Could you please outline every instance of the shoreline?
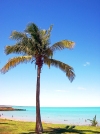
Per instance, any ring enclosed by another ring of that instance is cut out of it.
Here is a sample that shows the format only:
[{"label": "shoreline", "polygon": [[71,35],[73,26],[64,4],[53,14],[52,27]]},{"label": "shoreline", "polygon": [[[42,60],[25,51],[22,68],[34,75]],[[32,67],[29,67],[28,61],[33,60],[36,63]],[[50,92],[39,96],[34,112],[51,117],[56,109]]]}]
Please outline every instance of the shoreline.
[{"label": "shoreline", "polygon": [[[48,118],[41,118],[41,120],[44,124],[44,122],[50,124],[64,124],[62,125],[66,124],[71,125],[86,126],[90,126],[91,123],[89,121],[81,120],[80,121],[80,117],[77,121],[74,121],[73,117],[71,120],[65,120],[67,119],[62,120],[58,120],[60,119],[56,120],[51,118],[46,119]],[[25,115],[21,116],[17,116],[13,114],[9,115],[11,116],[6,116],[4,112],[10,112],[8,111],[1,111],[2,113],[0,115],[0,119],[4,119],[16,121],[29,122],[36,122],[36,117],[35,116],[31,118],[28,118],[28,115],[23,116]],[[11,112],[13,112],[12,110]],[[99,125],[100,127],[100,124]]]},{"label": "shoreline", "polygon": [[5,117],[0,117],[0,119],[8,120],[13,121],[11,120],[16,121],[29,122],[35,122],[33,121],[29,121],[22,119],[24,120],[15,118],[7,117],[9,118]]},{"label": "shoreline", "polygon": [[[53,122],[42,120],[41,122],[44,124],[49,124],[62,125],[69,125],[82,126],[91,126],[91,125],[90,121],[88,124],[84,124],[71,122],[66,122],[69,120],[64,121],[67,123],[64,123],[60,122],[62,123]],[[32,121],[24,119],[18,119],[15,117],[10,117],[0,116],[1,121],[3,118],[3,120],[16,121],[21,122],[25,122],[30,123],[28,122],[35,123],[36,123],[36,121]],[[100,127],[100,123],[99,122],[97,126]]]},{"label": "shoreline", "polygon": [[[74,123],[67,123],[69,122],[63,123],[56,123],[50,122],[42,121],[42,123],[47,124],[52,124],[65,125],[70,125],[83,126],[90,126],[90,124],[85,124],[85,125]],[[36,123],[36,121],[30,121],[23,119],[12,118],[14,117],[11,118],[11,117],[6,118],[8,117],[0,117],[0,119],[12,121],[16,121],[20,122],[18,121],[23,122],[29,122]]]},{"label": "shoreline", "polygon": [[[91,119],[92,120],[95,114],[97,116],[97,120],[100,127],[100,108],[87,108],[89,109],[83,108],[41,108],[41,121],[43,122],[55,124],[63,124],[78,125],[82,125],[80,126],[84,125],[86,126],[91,124],[91,122],[87,119]],[[34,107],[14,107],[13,105],[13,108],[21,109],[22,108],[27,110],[25,111],[0,111],[1,118],[6,119],[19,121],[30,122],[35,122],[36,120],[36,112]]]}]

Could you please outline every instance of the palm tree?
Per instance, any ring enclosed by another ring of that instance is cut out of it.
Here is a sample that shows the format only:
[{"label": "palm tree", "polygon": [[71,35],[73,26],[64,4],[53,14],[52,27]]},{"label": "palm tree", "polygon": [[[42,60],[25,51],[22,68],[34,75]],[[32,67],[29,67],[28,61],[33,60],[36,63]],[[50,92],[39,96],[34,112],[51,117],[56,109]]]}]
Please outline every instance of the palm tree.
[{"label": "palm tree", "polygon": [[72,49],[74,46],[74,42],[66,40],[63,40],[56,43],[52,45],[50,45],[50,36],[52,28],[52,24],[48,30],[43,30],[39,28],[36,24],[32,23],[27,26],[25,31],[23,32],[12,31],[10,38],[15,40],[18,42],[12,46],[6,46],[5,48],[5,52],[7,55],[13,53],[22,54],[22,56],[15,57],[9,60],[7,63],[1,70],[2,73],[5,73],[10,69],[21,63],[26,63],[30,61],[31,61],[32,64],[34,62],[37,67],[37,76],[36,95],[36,126],[35,130],[38,134],[41,132],[43,132],[43,129],[41,121],[40,108],[40,77],[41,69],[43,66],[44,63],[50,67],[51,65],[57,67],[67,74],[66,75],[71,82],[74,78],[75,76],[74,71],[72,67],[60,61],[53,59],[53,53],[57,50],[62,50],[66,48]]},{"label": "palm tree", "polygon": [[89,120],[91,122],[91,126],[96,126],[98,123],[96,119],[96,114],[94,118],[92,119],[94,120],[88,119],[86,120]]}]

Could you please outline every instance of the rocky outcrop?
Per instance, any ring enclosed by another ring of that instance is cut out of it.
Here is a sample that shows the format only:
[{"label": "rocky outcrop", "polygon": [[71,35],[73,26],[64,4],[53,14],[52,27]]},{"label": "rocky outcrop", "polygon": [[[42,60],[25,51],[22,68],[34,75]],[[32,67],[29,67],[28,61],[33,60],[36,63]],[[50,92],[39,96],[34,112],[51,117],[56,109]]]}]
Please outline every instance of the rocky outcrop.
[{"label": "rocky outcrop", "polygon": [[10,107],[0,107],[0,111],[26,111],[26,109],[17,109]]}]

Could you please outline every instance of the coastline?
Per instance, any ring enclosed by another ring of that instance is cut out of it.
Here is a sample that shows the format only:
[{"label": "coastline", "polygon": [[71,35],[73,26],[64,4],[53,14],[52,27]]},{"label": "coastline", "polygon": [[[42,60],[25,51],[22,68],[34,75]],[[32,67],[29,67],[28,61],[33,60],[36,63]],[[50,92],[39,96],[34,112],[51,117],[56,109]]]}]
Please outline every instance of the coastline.
[{"label": "coastline", "polygon": [[[85,124],[83,123],[84,124],[77,122],[79,123],[75,122],[77,123],[73,122],[71,122],[67,120],[65,120],[65,123],[60,122],[48,121],[42,120],[42,123],[45,124],[53,124],[58,125],[56,124],[61,125],[69,125],[82,126],[91,126],[91,123],[89,122]],[[3,120],[1,119],[11,121],[24,122],[28,123],[28,122],[32,123],[36,123],[35,119],[34,121],[20,118],[19,116],[19,118],[15,117],[11,116],[13,117],[7,117],[3,115],[0,115],[0,119]],[[100,124],[99,121],[97,126],[99,126],[100,128]]]},{"label": "coastline", "polygon": [[[12,121],[25,122],[29,122],[36,123],[36,121],[29,121],[25,119],[18,119],[14,117],[6,117],[2,116],[4,117],[0,117],[0,119]],[[85,124],[85,125],[74,123],[67,123],[69,122],[64,123],[60,122],[62,123],[58,123],[46,121],[42,121],[42,123],[47,124],[52,124],[65,125],[65,124],[70,125],[83,126],[90,126],[90,124]]]},{"label": "coastline", "polygon": [[35,122],[33,121],[29,121],[20,119],[8,117],[9,118],[5,117],[0,117],[0,119],[8,120],[13,121],[11,120],[16,121],[29,122]]},{"label": "coastline", "polygon": [[[61,124],[78,125],[86,125],[86,126],[91,124],[89,120],[86,119],[90,119],[92,120],[95,115],[97,116],[97,120],[100,126],[100,108],[64,108],[60,107],[62,108],[43,107],[42,109],[41,107],[41,121],[43,122],[55,124]],[[19,106],[18,107],[12,106],[15,110],[16,108],[19,109],[26,109],[26,111],[0,111],[1,118],[13,120],[29,122],[35,122],[36,120],[36,111],[35,107],[31,107]]]}]

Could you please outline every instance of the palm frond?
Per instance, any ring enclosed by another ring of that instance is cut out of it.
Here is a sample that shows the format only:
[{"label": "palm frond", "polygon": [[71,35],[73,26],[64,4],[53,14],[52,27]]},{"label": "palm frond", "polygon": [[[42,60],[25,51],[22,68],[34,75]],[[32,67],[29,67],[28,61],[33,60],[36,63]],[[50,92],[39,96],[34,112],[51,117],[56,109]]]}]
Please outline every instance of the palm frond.
[{"label": "palm frond", "polygon": [[51,46],[50,49],[54,51],[57,50],[61,50],[65,48],[72,49],[74,47],[75,43],[71,41],[67,40],[63,40],[61,41],[60,41]]},{"label": "palm frond", "polygon": [[52,30],[53,26],[53,24],[51,25],[50,26],[48,30],[49,34]]},{"label": "palm frond", "polygon": [[27,25],[25,32],[29,32],[27,33],[32,34],[34,33],[35,34],[39,32],[39,30],[38,26],[34,23],[31,23]]},{"label": "palm frond", "polygon": [[53,57],[53,51],[49,48],[47,48],[44,52],[44,56],[51,58]]},{"label": "palm frond", "polygon": [[51,25],[48,30],[42,29],[44,30],[39,30],[42,37],[47,38],[48,35],[50,38],[50,34],[52,30],[53,25]]},{"label": "palm frond", "polygon": [[96,114],[94,118],[92,119],[94,120],[88,119],[86,120],[89,120],[91,122],[91,126],[96,126],[98,123],[96,119]]},{"label": "palm frond", "polygon": [[37,58],[35,57],[41,56],[43,59],[45,64],[46,64],[50,67],[51,65],[59,68],[66,73],[66,75],[69,79],[71,81],[73,80],[75,76],[73,68],[66,64],[62,62],[52,59],[53,53],[56,50],[61,50],[65,48],[73,49],[75,43],[71,41],[67,40],[63,40],[58,42],[51,46],[49,46],[50,44],[50,37],[53,25],[50,26],[48,30],[43,30],[39,29],[39,28],[36,24],[32,23],[27,26],[25,31],[23,33],[21,32],[13,31],[10,37],[12,39],[18,40],[17,41],[17,43],[15,45],[11,46],[6,46],[5,51],[6,54],[15,53],[26,55],[28,56],[26,56],[16,57],[12,59],[10,59],[6,65],[1,69],[1,72],[4,73],[8,71],[11,68],[15,66],[20,63],[27,62],[31,60],[33,59],[31,58]]},{"label": "palm frond", "polygon": [[6,46],[5,48],[5,52],[7,55],[13,53],[22,54],[26,54],[30,55],[34,53],[30,50],[32,49],[30,49],[25,45],[21,45],[15,44],[17,45],[10,46]]},{"label": "palm frond", "polygon": [[48,38],[50,38],[51,30],[52,32],[53,25],[50,25],[49,29],[47,31]]},{"label": "palm frond", "polygon": [[26,33],[19,32],[15,31],[13,31],[10,36],[11,39],[18,40],[22,40],[22,39],[27,37],[26,34]]},{"label": "palm frond", "polygon": [[72,67],[60,61],[53,59],[48,59],[46,56],[44,59],[44,63],[48,65],[50,68],[51,65],[56,67],[60,69],[64,72],[66,73],[66,75],[71,82],[72,82],[75,77],[74,71]]},{"label": "palm frond", "polygon": [[18,57],[15,57],[9,60],[7,64],[0,70],[2,73],[5,73],[10,69],[21,63],[25,63],[24,62],[26,63],[30,61],[31,59],[32,61],[32,56],[22,56]]},{"label": "palm frond", "polygon": [[34,38],[38,45],[39,43],[41,46],[42,42],[41,44],[40,30],[36,24],[32,23],[30,23],[27,27],[25,31],[26,32],[30,34],[32,38]]},{"label": "palm frond", "polygon": [[50,45],[50,36],[53,25],[51,25],[48,30],[42,30],[40,31],[42,34],[41,38],[42,42],[42,44],[46,45],[46,46]]}]

